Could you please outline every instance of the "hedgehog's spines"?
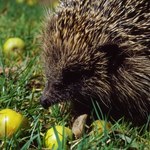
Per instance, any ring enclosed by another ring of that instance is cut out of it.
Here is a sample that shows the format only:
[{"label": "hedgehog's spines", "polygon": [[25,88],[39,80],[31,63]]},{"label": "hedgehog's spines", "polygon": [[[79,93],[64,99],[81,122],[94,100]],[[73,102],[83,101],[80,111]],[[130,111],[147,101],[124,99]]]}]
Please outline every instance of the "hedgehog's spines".
[{"label": "hedgehog's spines", "polygon": [[[62,0],[60,6],[55,11],[55,12],[49,15],[46,20],[45,27],[42,34],[42,41],[44,52],[44,58],[46,69],[46,74],[49,83],[43,94],[48,100],[47,104],[54,103],[68,99],[74,101],[80,101],[87,104],[88,100],[94,99],[98,99],[104,113],[110,112],[111,115],[117,118],[124,116],[131,121],[139,123],[147,119],[147,117],[150,113],[150,6],[150,1],[146,0],[136,1],[138,0]],[[56,83],[61,85],[61,89],[55,86]]]}]

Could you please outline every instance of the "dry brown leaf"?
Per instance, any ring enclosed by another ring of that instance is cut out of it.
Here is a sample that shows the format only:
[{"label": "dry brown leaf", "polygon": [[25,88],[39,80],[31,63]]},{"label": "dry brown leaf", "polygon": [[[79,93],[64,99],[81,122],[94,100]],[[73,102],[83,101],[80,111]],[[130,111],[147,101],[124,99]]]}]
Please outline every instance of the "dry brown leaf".
[{"label": "dry brown leaf", "polygon": [[88,115],[87,114],[83,114],[83,115],[78,116],[73,123],[72,130],[72,131],[74,134],[76,138],[80,138],[82,136],[86,122]]}]

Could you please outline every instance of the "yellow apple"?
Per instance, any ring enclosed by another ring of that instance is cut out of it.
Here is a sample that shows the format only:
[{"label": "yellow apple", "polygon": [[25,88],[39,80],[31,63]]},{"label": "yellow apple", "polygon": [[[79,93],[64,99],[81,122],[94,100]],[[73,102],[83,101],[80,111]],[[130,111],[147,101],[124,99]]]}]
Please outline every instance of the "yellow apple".
[{"label": "yellow apple", "polygon": [[59,4],[59,0],[51,0],[50,3],[50,7],[51,9],[55,9]]},{"label": "yellow apple", "polygon": [[[72,132],[69,128],[62,126],[57,126],[50,128],[46,133],[44,137],[44,139],[45,147],[50,149],[57,150],[58,148],[58,147],[64,150],[68,149],[67,141],[68,141],[72,140],[72,136],[73,136]],[[59,142],[61,143],[61,148],[59,143]]]},{"label": "yellow apple", "polygon": [[94,121],[91,125],[92,129],[92,133],[96,134],[100,134],[104,133],[105,130],[109,131],[111,127],[111,124],[110,123],[103,120],[98,120]]},{"label": "yellow apple", "polygon": [[4,54],[8,57],[12,56],[15,57],[23,54],[22,53],[22,52],[25,47],[25,42],[21,39],[17,37],[13,37],[15,38],[10,38],[7,40],[6,41],[3,46],[3,50]]},{"label": "yellow apple", "polygon": [[26,0],[26,3],[31,6],[35,5],[36,3],[37,5],[38,0]]},{"label": "yellow apple", "polygon": [[4,109],[0,111],[0,138],[9,137],[11,137],[15,132],[16,134],[16,130],[17,132],[19,128],[20,130],[20,128],[25,126],[26,122],[27,121],[25,117],[19,113],[11,109]]}]

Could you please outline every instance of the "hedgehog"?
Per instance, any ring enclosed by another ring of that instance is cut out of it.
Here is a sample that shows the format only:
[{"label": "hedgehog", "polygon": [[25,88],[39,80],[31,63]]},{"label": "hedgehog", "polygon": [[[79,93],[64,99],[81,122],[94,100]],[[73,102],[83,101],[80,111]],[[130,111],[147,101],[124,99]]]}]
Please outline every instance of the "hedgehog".
[{"label": "hedgehog", "polygon": [[46,16],[42,30],[40,42],[41,42],[42,54],[44,62],[44,66],[46,82],[40,101],[43,107],[47,108],[57,103],[69,101],[74,105],[73,109],[78,112],[82,113],[91,111],[92,101],[97,102],[101,109],[103,114],[116,120],[122,118],[122,117],[136,125],[147,123],[150,113],[150,1],[146,0],[136,1],[138,0],[66,0],[64,1],[60,1],[60,5],[53,12],[49,11]]}]

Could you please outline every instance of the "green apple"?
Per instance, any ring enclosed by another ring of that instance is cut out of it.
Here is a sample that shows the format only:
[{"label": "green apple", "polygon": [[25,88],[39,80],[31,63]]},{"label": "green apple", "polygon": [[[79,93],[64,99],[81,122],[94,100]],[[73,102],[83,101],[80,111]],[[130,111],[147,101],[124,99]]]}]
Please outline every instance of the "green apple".
[{"label": "green apple", "polygon": [[10,137],[18,131],[18,129],[23,128],[25,128],[28,123],[27,124],[27,120],[24,116],[17,112],[11,109],[4,109],[0,111],[0,138],[9,137]]},{"label": "green apple", "polygon": [[111,127],[111,124],[110,123],[103,120],[98,120],[94,121],[91,125],[92,129],[92,134],[93,132],[95,136],[95,134],[100,134],[104,133],[105,130],[109,131]]},{"label": "green apple", "polygon": [[16,0],[17,3],[21,3],[20,4],[25,2],[25,0]]},{"label": "green apple", "polygon": [[13,37],[15,38],[10,38],[7,40],[6,41],[3,46],[3,51],[6,56],[9,57],[11,56],[16,57],[20,55],[21,57],[22,53],[22,52],[25,47],[25,42],[21,39],[17,37]]},{"label": "green apple", "polygon": [[62,126],[57,126],[50,128],[46,133],[44,137],[44,139],[45,147],[50,149],[57,150],[59,148],[63,149],[64,150],[68,149],[67,141],[68,141],[72,140],[72,136],[73,136],[72,132],[69,128]]}]

